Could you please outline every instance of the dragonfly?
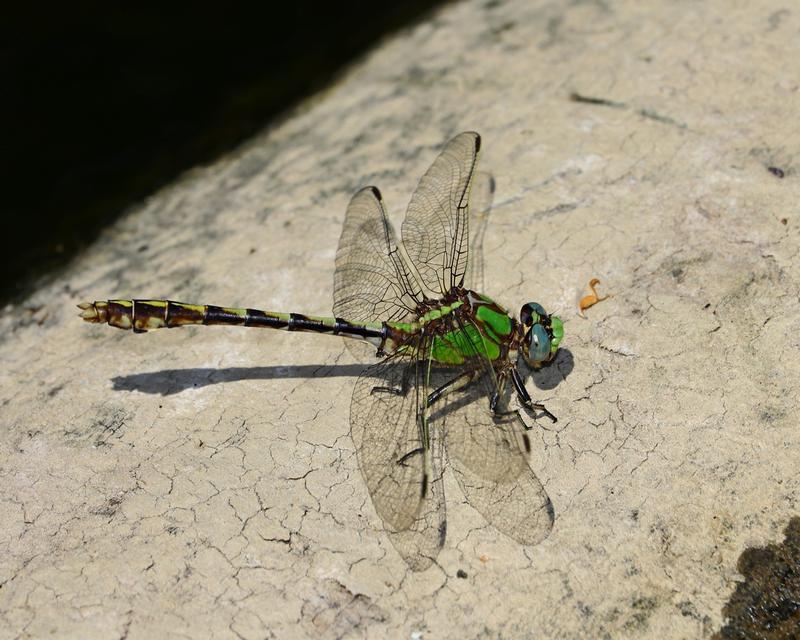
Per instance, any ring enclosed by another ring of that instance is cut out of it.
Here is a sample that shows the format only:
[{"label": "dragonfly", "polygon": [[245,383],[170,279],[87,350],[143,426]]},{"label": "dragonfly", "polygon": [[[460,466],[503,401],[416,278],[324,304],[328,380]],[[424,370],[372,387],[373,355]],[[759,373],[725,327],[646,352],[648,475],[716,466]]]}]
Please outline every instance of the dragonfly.
[{"label": "dragonfly", "polygon": [[470,263],[469,200],[482,138],[476,132],[462,132],[449,141],[421,179],[408,206],[398,242],[378,189],[371,185],[355,193],[348,206],[335,259],[333,316],[327,317],[161,300],[123,299],[79,303],[82,319],[136,332],[189,325],[230,325],[320,333],[345,337],[347,345],[366,343],[380,360],[365,369],[355,383],[350,408],[350,430],[360,469],[373,505],[392,544],[412,570],[421,571],[432,565],[445,542],[447,525],[443,470],[451,468],[467,501],[496,529],[523,545],[535,545],[547,537],[553,527],[554,510],[545,489],[529,465],[531,439],[520,409],[536,420],[541,415],[555,422],[557,418],[527,392],[520,364],[536,369],[554,360],[564,334],[562,321],[537,302],[524,303],[516,319],[490,297],[469,288],[468,274],[475,271],[477,256]]}]

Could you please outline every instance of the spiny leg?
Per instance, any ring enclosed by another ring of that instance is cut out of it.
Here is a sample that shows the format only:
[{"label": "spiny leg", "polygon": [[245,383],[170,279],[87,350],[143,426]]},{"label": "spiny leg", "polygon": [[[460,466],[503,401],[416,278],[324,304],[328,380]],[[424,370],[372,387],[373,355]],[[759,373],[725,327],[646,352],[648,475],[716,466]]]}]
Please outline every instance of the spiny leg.
[{"label": "spiny leg", "polygon": [[532,412],[537,409],[542,412],[551,419],[553,423],[557,422],[557,418],[541,403],[533,402],[527,390],[521,377],[516,369],[511,369],[511,378],[520,401],[524,407]]},{"label": "spiny leg", "polygon": [[500,400],[501,396],[500,388],[500,384],[505,382],[504,377],[498,377],[498,388],[494,390],[491,396],[490,401],[490,410],[493,415],[500,416],[505,415],[509,415],[513,413],[513,411],[498,411],[498,404]]},{"label": "spiny leg", "polygon": [[501,410],[497,408],[503,395],[507,378],[507,374],[501,371],[494,376],[495,383],[494,388],[490,396],[490,412],[495,416],[505,416],[514,414],[515,410]]},{"label": "spiny leg", "polygon": [[[469,370],[455,377],[428,394],[426,402],[426,406],[428,409],[432,407],[434,403],[444,398],[449,394],[455,391],[462,389],[475,379],[477,372],[476,370]],[[397,464],[404,464],[411,456],[424,453],[424,447],[420,447],[404,454],[401,458],[397,460]],[[386,391],[394,393],[400,393],[400,391],[386,388]],[[377,389],[384,390],[384,388],[375,388],[373,391]],[[422,415],[419,420],[423,420]],[[426,429],[425,424],[422,429]]]},{"label": "spiny leg", "polygon": [[427,406],[431,407],[434,403],[455,391],[462,389],[475,379],[477,372],[473,369],[460,374],[433,391],[427,396]]}]

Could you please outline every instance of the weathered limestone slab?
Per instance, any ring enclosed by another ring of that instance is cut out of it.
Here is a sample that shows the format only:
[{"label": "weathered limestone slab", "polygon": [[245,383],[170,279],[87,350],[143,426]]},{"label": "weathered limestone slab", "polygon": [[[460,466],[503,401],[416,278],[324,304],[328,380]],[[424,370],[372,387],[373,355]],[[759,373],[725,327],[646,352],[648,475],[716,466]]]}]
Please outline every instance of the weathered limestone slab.
[{"label": "weathered limestone slab", "polygon": [[[520,2],[456,4],[388,42],[302,110],[221,162],[186,176],[122,219],[61,277],[0,317],[0,637],[413,637],[704,637],[722,625],[722,608],[737,584],[736,559],[746,547],[780,541],[789,518],[798,513],[798,384],[800,380],[798,114],[800,13],[792,5],[772,2],[636,3]],[[530,387],[561,420],[534,428],[531,464],[554,502],[554,531],[539,547],[523,548],[488,527],[448,479],[448,539],[436,565],[422,574],[411,573],[386,539],[362,482],[348,432],[349,398],[359,367],[341,342],[329,337],[202,327],[137,335],[80,323],[73,305],[88,298],[153,297],[324,314],[330,311],[334,252],[347,201],[358,187],[376,183],[398,219],[418,179],[447,138],[466,128],[483,133],[482,167],[496,177],[495,203],[484,245],[487,292],[514,311],[527,299],[539,300],[566,320],[565,352]],[[614,295],[578,318],[576,301],[592,276]]]}]

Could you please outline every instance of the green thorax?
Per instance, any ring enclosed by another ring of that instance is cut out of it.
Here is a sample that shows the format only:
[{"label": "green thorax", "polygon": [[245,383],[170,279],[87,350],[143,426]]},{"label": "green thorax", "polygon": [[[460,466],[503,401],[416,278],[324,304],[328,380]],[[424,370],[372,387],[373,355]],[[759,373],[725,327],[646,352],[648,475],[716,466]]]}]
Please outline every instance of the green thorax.
[{"label": "green thorax", "polygon": [[463,290],[456,300],[446,299],[426,310],[416,321],[407,323],[391,322],[387,323],[398,350],[407,349],[416,342],[410,339],[422,333],[432,334],[433,338],[430,355],[434,362],[445,365],[461,365],[479,354],[493,361],[507,355],[515,333],[515,324],[506,311],[487,297],[473,292]]}]

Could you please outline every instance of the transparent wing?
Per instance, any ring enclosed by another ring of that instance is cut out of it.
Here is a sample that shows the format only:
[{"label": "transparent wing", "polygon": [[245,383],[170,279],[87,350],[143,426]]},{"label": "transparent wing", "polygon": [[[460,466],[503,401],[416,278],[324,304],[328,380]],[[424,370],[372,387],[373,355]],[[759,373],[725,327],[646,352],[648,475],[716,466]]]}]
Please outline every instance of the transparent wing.
[{"label": "transparent wing", "polygon": [[385,529],[389,539],[400,555],[413,571],[424,571],[434,562],[445,542],[446,534],[446,507],[444,491],[442,459],[443,451],[443,440],[438,429],[431,433],[430,441],[431,463],[427,483],[426,493],[420,503],[419,509],[411,525],[406,529],[397,531]]},{"label": "transparent wing", "polygon": [[419,275],[426,290],[436,298],[448,292],[452,286],[463,284],[469,250],[468,207],[469,191],[480,145],[480,136],[474,132],[464,132],[451,139],[420,181],[411,199],[402,228],[403,245]]},{"label": "transparent wing", "polygon": [[486,292],[484,278],[485,274],[483,248],[484,240],[495,192],[495,182],[491,174],[483,172],[475,172],[470,190],[469,205],[470,231],[470,246],[465,277],[465,285],[470,289],[480,292]]},{"label": "transparent wing", "polygon": [[[503,378],[498,380],[489,361],[472,352],[477,366],[476,380],[463,390],[454,392],[449,409],[445,415],[445,436],[448,459],[468,502],[493,526],[518,542],[528,545],[537,544],[548,535],[553,525],[554,515],[551,502],[543,486],[529,466],[530,440],[519,412],[508,410],[510,389]],[[489,402],[496,390],[500,394],[496,414],[491,413]],[[454,325],[462,323],[471,322],[468,318],[454,319]]]},{"label": "transparent wing", "polygon": [[518,413],[500,417],[491,417],[485,398],[474,398],[458,411],[446,416],[446,433],[448,458],[468,502],[493,526],[513,539],[525,545],[534,545],[546,538],[553,526],[554,515],[552,505],[542,485],[527,463],[524,426]]},{"label": "transparent wing", "polygon": [[391,356],[382,362],[368,368],[357,381],[351,405],[351,431],[361,471],[376,511],[381,519],[391,542],[410,567],[416,571],[424,570],[433,562],[443,544],[446,530],[445,505],[441,471],[442,442],[438,434],[426,434],[420,419],[425,409],[427,374],[427,360],[400,356]]},{"label": "transparent wing", "polygon": [[352,321],[400,320],[412,314],[422,297],[419,284],[415,282],[398,250],[394,232],[386,216],[380,192],[374,187],[366,187],[355,194],[349,203],[337,251],[334,278],[334,315]]}]

